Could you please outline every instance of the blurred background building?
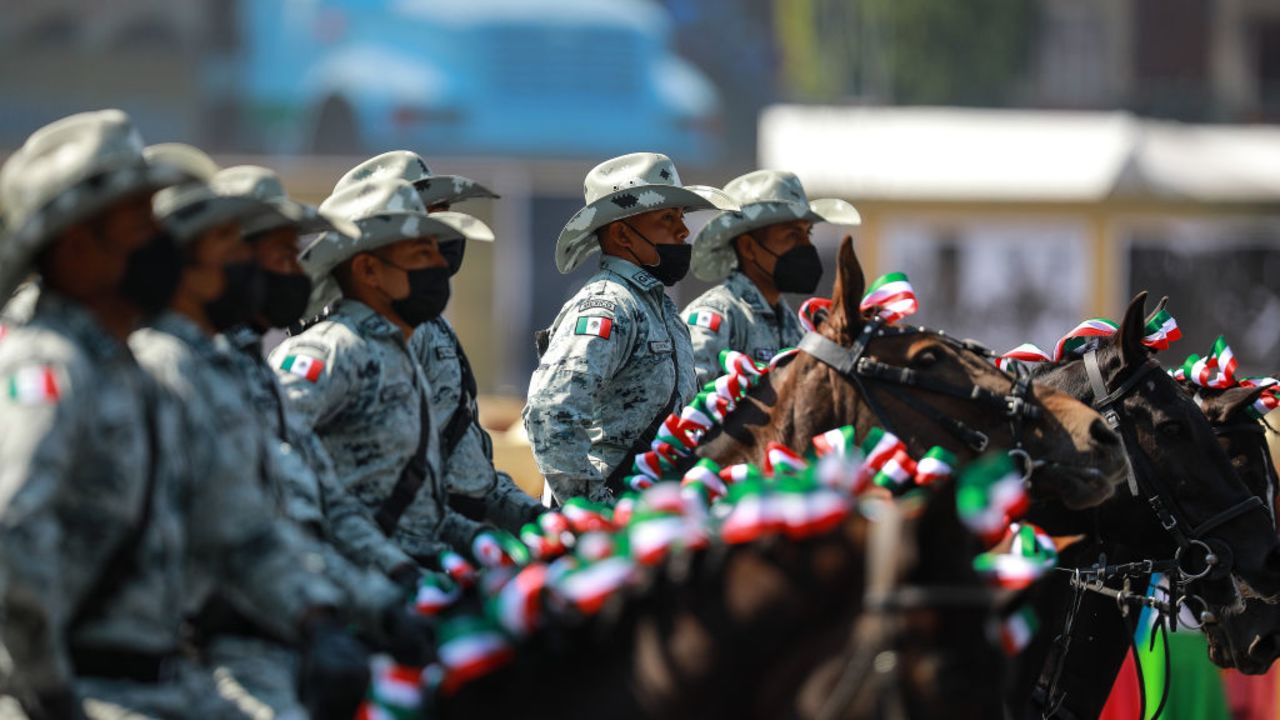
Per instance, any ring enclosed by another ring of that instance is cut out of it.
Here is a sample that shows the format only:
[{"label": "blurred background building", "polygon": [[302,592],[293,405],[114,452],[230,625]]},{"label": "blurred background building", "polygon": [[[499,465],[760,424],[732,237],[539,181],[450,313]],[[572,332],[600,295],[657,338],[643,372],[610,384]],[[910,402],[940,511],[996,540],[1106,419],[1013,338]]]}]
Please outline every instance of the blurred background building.
[{"label": "blurred background building", "polygon": [[[485,0],[44,0],[6,3],[0,22],[0,155],[44,122],[74,111],[117,105],[133,114],[149,141],[183,140],[208,148],[225,164],[253,161],[280,169],[294,194],[317,203],[341,174],[363,156],[396,147],[417,150],[438,170],[472,175],[498,189],[504,200],[466,207],[493,224],[500,242],[470,251],[449,312],[472,355],[484,391],[519,399],[535,362],[531,339],[591,268],[564,278],[553,269],[552,250],[560,226],[581,203],[581,180],[588,168],[606,157],[643,148],[670,154],[688,182],[720,183],[759,164],[798,172],[815,194],[843,196],[862,209],[867,223],[855,233],[869,275],[903,269],[916,281],[925,321],[982,339],[1001,349],[1027,339],[1046,346],[1085,315],[1117,315],[1137,288],[1170,295],[1187,337],[1177,352],[1203,351],[1224,331],[1249,370],[1274,371],[1280,348],[1280,134],[1266,123],[1280,123],[1280,4],[1272,0]],[[691,280],[676,291],[686,301],[703,289]],[[837,237],[824,230],[819,247],[831,257]]]}]

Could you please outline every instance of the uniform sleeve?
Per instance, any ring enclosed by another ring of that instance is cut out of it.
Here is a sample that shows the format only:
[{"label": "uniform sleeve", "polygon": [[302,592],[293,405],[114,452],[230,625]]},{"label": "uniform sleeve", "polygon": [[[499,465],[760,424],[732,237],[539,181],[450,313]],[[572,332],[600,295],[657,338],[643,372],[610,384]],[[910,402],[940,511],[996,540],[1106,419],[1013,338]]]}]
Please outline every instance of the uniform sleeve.
[{"label": "uniform sleeve", "polygon": [[7,385],[22,373],[50,371],[57,388],[56,397],[30,398],[26,402],[0,393],[0,516],[0,614],[5,618],[0,639],[13,662],[11,667],[0,664],[0,683],[23,693],[46,693],[71,687],[71,670],[65,651],[65,626],[77,601],[62,592],[58,582],[66,572],[92,573],[94,569],[65,567],[60,553],[62,533],[55,502],[65,490],[79,445],[77,419],[84,411],[61,367],[39,364],[0,368],[0,378]]},{"label": "uniform sleeve", "polygon": [[559,500],[584,495],[599,499],[606,496],[603,485],[606,472],[588,459],[592,443],[590,435],[595,409],[606,400],[601,395],[611,379],[626,362],[635,341],[636,325],[634,314],[619,302],[612,310],[599,307],[581,310],[571,306],[555,328],[547,349],[532,377],[523,419],[537,465]]},{"label": "uniform sleeve", "polygon": [[283,397],[291,412],[308,428],[315,429],[337,416],[351,399],[349,394],[354,385],[355,353],[342,353],[345,364],[337,363],[339,341],[335,332],[324,333],[312,332],[289,338],[271,352],[269,362],[280,383]]},{"label": "uniform sleeve", "polygon": [[721,351],[734,347],[733,334],[735,327],[730,313],[724,308],[714,304],[695,301],[681,313],[681,317],[688,327],[693,351],[696,385],[699,389],[722,374],[719,359]]},{"label": "uniform sleeve", "polygon": [[387,574],[414,561],[390,540],[376,524],[365,506],[342,486],[322,445],[314,435],[309,435],[311,450],[307,455],[316,458],[312,465],[314,469],[330,540],[347,558],[360,567],[373,568]]},{"label": "uniform sleeve", "polygon": [[[247,472],[238,464],[228,463],[225,456],[241,447],[228,441],[234,436],[218,430],[219,425],[208,399],[227,389],[221,386],[221,376],[208,371],[202,362],[193,362],[169,379],[170,384],[190,382],[190,398],[182,407],[193,430],[187,436],[212,440],[193,444],[206,449],[208,455],[195,466],[203,472],[197,473],[188,487],[190,512],[186,529],[194,563],[210,572],[219,584],[217,588],[246,613],[284,637],[292,637],[308,608],[339,606],[343,598],[340,590],[328,579],[324,553],[318,542],[294,523],[280,521],[255,472]],[[252,447],[255,438],[234,437]],[[258,452],[270,452],[261,437]]]}]

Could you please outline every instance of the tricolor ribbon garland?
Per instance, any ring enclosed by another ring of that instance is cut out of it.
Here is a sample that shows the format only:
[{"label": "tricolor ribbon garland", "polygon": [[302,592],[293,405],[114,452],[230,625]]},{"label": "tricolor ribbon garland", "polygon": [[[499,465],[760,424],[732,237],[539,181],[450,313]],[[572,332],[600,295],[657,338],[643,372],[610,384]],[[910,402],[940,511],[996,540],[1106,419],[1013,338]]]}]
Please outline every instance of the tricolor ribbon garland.
[{"label": "tricolor ribbon garland", "polygon": [[[1032,364],[1061,362],[1073,353],[1081,352],[1098,339],[1114,335],[1118,330],[1118,324],[1108,318],[1091,318],[1082,322],[1058,340],[1051,354],[1031,343],[1024,343],[1008,351],[995,359],[996,367],[1007,371],[1013,362]],[[1182,334],[1174,317],[1162,308],[1145,324],[1143,343],[1154,350],[1167,350],[1171,343],[1181,338]]]}]

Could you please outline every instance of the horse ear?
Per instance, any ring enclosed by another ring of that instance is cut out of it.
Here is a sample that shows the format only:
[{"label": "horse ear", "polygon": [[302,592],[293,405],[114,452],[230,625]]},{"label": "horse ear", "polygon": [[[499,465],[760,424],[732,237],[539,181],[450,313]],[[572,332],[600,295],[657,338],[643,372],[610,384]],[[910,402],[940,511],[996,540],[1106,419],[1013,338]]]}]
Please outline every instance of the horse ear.
[{"label": "horse ear", "polygon": [[1142,341],[1145,335],[1145,316],[1144,311],[1147,292],[1143,290],[1134,297],[1127,309],[1119,329],[1122,358],[1125,366],[1133,366],[1144,362],[1150,353]]},{"label": "horse ear", "polygon": [[1161,311],[1165,310],[1169,300],[1169,296],[1163,296],[1160,300],[1157,305],[1147,317],[1144,325],[1150,323]]},{"label": "horse ear", "polygon": [[865,291],[866,283],[862,268],[854,249],[852,235],[845,235],[839,247],[836,275],[833,290],[833,305],[826,323],[843,335],[851,338],[863,326],[860,305]]},{"label": "horse ear", "polygon": [[1262,394],[1267,389],[1263,387],[1237,387],[1227,389],[1216,395],[1204,399],[1202,408],[1206,416],[1211,422],[1221,424],[1230,421],[1235,414],[1251,406]]}]

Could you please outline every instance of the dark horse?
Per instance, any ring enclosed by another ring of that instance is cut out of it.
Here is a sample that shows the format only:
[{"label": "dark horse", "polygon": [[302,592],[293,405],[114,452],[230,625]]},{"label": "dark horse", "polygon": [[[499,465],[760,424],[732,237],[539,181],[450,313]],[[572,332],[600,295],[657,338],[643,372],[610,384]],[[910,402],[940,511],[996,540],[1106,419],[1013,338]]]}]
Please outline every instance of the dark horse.
[{"label": "dark horse", "polygon": [[[1201,576],[1189,590],[1216,614],[1240,603],[1237,583],[1263,598],[1280,592],[1280,552],[1270,513],[1235,473],[1203,413],[1151,357],[1143,342],[1145,292],[1133,299],[1116,334],[1099,342],[1085,353],[1035,373],[1036,381],[1064,390],[1102,410],[1120,429],[1131,463],[1128,487],[1092,511],[1071,510],[1054,503],[1035,503],[1028,517],[1055,535],[1082,535],[1085,539],[1063,550],[1060,562],[1066,568],[1089,568],[1104,554],[1109,565],[1178,558],[1187,576]],[[1113,598],[1086,592],[1078,600],[1065,573],[1058,573],[1030,591],[1041,620],[1041,633],[1019,658],[1007,702],[1015,714],[1038,718],[1050,710],[1065,718],[1091,718],[1100,713],[1127,650],[1133,632]],[[1135,572],[1130,580],[1133,591],[1144,592],[1149,576]]]},{"label": "dark horse", "polygon": [[[806,709],[799,690],[818,662],[839,656],[867,602],[868,585],[892,591],[869,601],[877,616],[894,615],[895,622],[857,632],[878,651],[867,658],[888,683],[903,687],[912,713],[986,718],[1000,711],[995,686],[1003,661],[986,636],[990,602],[970,564],[977,547],[957,519],[951,487],[943,486],[916,517],[906,517],[887,545],[874,541],[875,526],[856,513],[827,535],[799,542],[777,538],[676,556],[647,576],[647,585],[584,623],[556,616],[522,648],[513,665],[469,686],[442,703],[442,713],[459,717],[777,717],[821,709],[823,693],[811,694],[813,708]],[[861,383],[889,387],[891,380],[852,380],[805,352],[768,375],[699,452],[721,463],[759,461],[769,440],[804,449],[814,435],[853,422],[860,436],[878,424],[892,428],[918,456],[934,444],[952,449],[964,462],[978,453],[958,436],[1004,451],[1017,447],[1044,464],[1033,480],[1034,492],[1081,508],[1106,499],[1124,471],[1119,439],[1105,427],[1097,413],[1058,392],[1013,383],[974,348],[938,333],[919,330],[880,332],[857,311],[865,282],[848,238],[841,246],[833,308],[821,334],[838,347],[851,347],[869,326],[866,354],[884,368],[910,369],[906,377],[926,380],[889,391],[872,407],[862,395]],[[967,596],[955,604],[930,592],[930,588]],[[931,650],[940,641],[951,649],[941,660]],[[999,401],[999,411],[973,397]],[[906,584],[920,593],[897,593]],[[858,667],[860,658],[836,668]],[[855,686],[850,702],[863,699]]]},{"label": "dark horse", "polygon": [[[1267,426],[1265,422],[1249,416],[1246,411],[1260,395],[1262,388],[1235,387],[1224,389],[1202,388],[1183,382],[1184,389],[1194,398],[1213,428],[1234,469],[1252,493],[1262,499],[1275,522],[1278,479],[1266,439]],[[1247,674],[1264,674],[1280,654],[1280,605],[1269,604],[1248,596],[1244,610],[1228,607],[1215,622],[1205,623],[1204,630],[1209,642],[1209,657],[1218,666],[1235,668]]]}]

